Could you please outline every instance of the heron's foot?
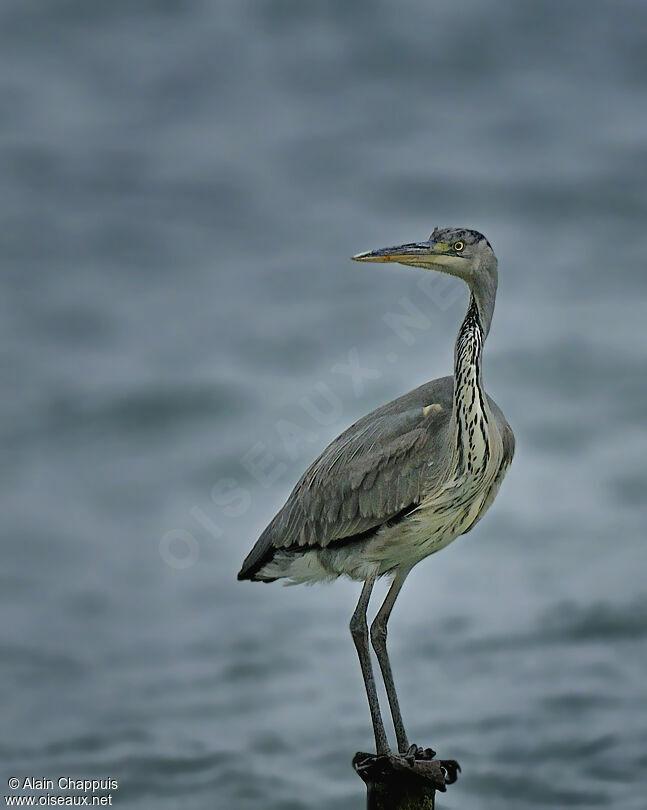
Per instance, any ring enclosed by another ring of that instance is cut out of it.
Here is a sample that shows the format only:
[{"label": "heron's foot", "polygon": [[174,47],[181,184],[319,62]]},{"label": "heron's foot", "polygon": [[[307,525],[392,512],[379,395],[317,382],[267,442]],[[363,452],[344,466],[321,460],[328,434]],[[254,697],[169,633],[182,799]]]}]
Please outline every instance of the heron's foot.
[{"label": "heron's foot", "polygon": [[[399,759],[407,763],[409,767],[414,768],[416,763],[434,760],[436,753],[432,748],[423,748],[415,744],[411,744],[406,752],[402,752],[397,755]],[[441,772],[445,783],[447,785],[455,783],[461,770],[459,763],[455,760],[441,760],[436,762],[440,765]]]},{"label": "heron's foot", "polygon": [[399,756],[405,760],[411,767],[414,767],[416,761],[428,761],[434,759],[436,752],[430,748],[423,748],[415,744],[411,744],[405,753],[400,753]]}]

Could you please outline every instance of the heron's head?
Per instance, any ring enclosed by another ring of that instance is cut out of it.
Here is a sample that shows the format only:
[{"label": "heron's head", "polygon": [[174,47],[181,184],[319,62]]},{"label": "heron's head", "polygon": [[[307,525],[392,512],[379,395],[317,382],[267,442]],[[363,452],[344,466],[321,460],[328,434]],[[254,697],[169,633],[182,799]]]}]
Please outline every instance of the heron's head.
[{"label": "heron's head", "polygon": [[360,253],[352,257],[354,261],[371,262],[394,262],[442,272],[462,278],[470,287],[491,286],[496,290],[497,276],[497,261],[491,246],[487,239],[480,233],[474,230],[463,228],[436,228],[427,241],[411,243]]}]

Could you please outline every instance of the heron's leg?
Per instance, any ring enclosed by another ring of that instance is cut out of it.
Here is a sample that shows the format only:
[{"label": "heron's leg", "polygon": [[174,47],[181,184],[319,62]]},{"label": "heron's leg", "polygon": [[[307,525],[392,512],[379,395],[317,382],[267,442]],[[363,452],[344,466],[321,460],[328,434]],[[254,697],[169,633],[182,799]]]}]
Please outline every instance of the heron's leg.
[{"label": "heron's leg", "polygon": [[370,598],[376,577],[375,571],[364,583],[358,603],[350,622],[350,630],[357,650],[367,695],[375,737],[377,755],[389,753],[389,747],[381,715],[378,697],[371,663],[367,620],[366,615]]},{"label": "heron's leg", "polygon": [[387,631],[387,623],[395,602],[410,569],[397,572],[385,599],[371,626],[371,641],[379,663],[383,678],[393,720],[399,753],[407,753],[409,745],[401,714],[386,645]]}]

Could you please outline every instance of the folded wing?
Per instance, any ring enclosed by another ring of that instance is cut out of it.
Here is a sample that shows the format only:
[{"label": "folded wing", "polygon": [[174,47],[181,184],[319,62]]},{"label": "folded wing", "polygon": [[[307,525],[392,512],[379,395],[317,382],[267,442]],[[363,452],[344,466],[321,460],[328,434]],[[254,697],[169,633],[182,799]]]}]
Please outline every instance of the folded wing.
[{"label": "folded wing", "polygon": [[441,451],[446,441],[451,414],[453,378],[445,377],[426,384],[368,414],[335,439],[302,475],[284,506],[267,527],[244,562],[238,579],[251,579],[270,560],[277,549],[322,548],[368,533],[418,505],[436,478],[440,478],[444,471],[438,461],[446,456]]}]

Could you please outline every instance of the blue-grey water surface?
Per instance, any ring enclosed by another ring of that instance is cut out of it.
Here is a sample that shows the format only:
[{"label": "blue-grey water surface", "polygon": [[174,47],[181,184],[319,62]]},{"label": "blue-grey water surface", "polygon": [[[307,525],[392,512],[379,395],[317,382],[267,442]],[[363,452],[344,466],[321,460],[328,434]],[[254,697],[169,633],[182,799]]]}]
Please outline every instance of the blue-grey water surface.
[{"label": "blue-grey water surface", "polygon": [[356,582],[294,589],[235,582],[240,562],[308,462],[342,429],[367,410],[451,369],[453,341],[467,300],[461,283],[403,268],[351,264],[356,251],[427,237],[434,225],[463,225],[484,231],[500,261],[500,294],[485,357],[485,382],[517,432],[517,455],[495,505],[476,530],[415,569],[394,611],[390,635],[393,663],[411,738],[461,762],[463,773],[438,806],[466,810],[597,807],[642,810],[647,806],[646,373],[647,6],[638,0],[541,4],[499,0],[334,2],[190,0],[115,2],[5,0],[0,7],[0,268],[2,569],[0,796],[11,776],[115,778],[114,807],[240,810],[356,810],[364,805],[364,787],[349,766],[353,753],[373,746],[368,711],[347,623],[359,591]]}]

